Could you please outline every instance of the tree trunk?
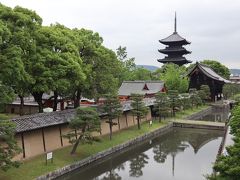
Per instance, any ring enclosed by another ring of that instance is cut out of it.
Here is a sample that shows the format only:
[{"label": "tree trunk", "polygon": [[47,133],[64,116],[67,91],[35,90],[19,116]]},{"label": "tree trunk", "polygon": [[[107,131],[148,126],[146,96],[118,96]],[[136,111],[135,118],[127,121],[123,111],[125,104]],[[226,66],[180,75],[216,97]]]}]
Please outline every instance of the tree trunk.
[{"label": "tree trunk", "polygon": [[77,148],[80,142],[81,135],[76,141],[76,143],[75,143],[71,152],[71,155],[75,154]]},{"label": "tree trunk", "polygon": [[159,124],[161,121],[161,111],[159,107]]},{"label": "tree trunk", "polygon": [[74,100],[74,108],[80,107],[81,91],[81,90],[78,89],[76,92],[76,94]]},{"label": "tree trunk", "polygon": [[21,117],[23,115],[23,112],[24,100],[23,96],[19,95],[20,101],[20,106],[19,113]]},{"label": "tree trunk", "polygon": [[39,113],[42,113],[43,112],[43,108],[42,97],[43,93],[42,92],[40,93],[36,92],[31,94],[33,95],[36,102],[38,103],[39,107]]},{"label": "tree trunk", "polygon": [[109,123],[110,133],[110,140],[112,140],[112,128],[113,124],[112,126],[112,120],[109,119]]},{"label": "tree trunk", "polygon": [[[82,130],[82,135],[79,136],[76,141],[71,152],[71,155],[75,154],[77,148],[80,142],[80,141],[82,138],[86,128],[85,126]],[[75,131],[77,131],[76,129]]]},{"label": "tree trunk", "polygon": [[58,99],[58,95],[57,91],[54,91],[54,98],[53,107],[53,111],[56,111],[57,109]]},{"label": "tree trunk", "polygon": [[140,119],[138,115],[137,117],[138,129],[140,129]]},{"label": "tree trunk", "polygon": [[120,120],[119,119],[120,117],[118,115],[118,127],[120,131]]}]

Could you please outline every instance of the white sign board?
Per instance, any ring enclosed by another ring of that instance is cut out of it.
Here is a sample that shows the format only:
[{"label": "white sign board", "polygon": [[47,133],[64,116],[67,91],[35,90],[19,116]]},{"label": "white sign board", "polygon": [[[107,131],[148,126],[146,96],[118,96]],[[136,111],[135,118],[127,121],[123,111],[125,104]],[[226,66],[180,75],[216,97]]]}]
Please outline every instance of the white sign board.
[{"label": "white sign board", "polygon": [[54,153],[50,152],[48,153],[47,154],[47,160],[52,159],[53,158],[53,154]]},{"label": "white sign board", "polygon": [[152,120],[148,123],[151,125],[152,125]]}]

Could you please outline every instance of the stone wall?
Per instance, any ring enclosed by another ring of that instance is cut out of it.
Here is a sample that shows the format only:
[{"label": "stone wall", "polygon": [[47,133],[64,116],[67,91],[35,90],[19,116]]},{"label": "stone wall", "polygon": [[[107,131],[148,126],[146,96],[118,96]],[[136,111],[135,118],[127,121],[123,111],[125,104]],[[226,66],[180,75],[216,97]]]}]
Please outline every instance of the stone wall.
[{"label": "stone wall", "polygon": [[212,106],[209,107],[201,111],[190,115],[184,118],[184,119],[189,120],[197,120],[206,115],[207,115],[212,112]]},{"label": "stone wall", "polygon": [[[68,124],[62,124],[60,125],[56,125],[39,129],[29,131],[16,134],[16,139],[19,146],[22,150],[22,153],[16,156],[15,159],[20,160],[21,160],[45,153],[51,151],[67,146],[71,145],[70,144],[67,139],[60,136],[66,134],[71,130],[68,128]],[[137,124],[136,118],[132,115],[131,111],[125,111],[119,119],[114,119],[114,122],[118,123],[119,121],[119,124],[113,127],[113,132],[119,131],[119,130],[133,126]],[[108,120],[103,118],[102,120],[101,118],[101,134],[97,132],[94,132],[95,137],[96,136],[109,134],[109,124],[104,121]],[[151,119],[151,113],[150,108],[148,114],[145,119],[144,117],[141,121],[143,122]]]}]

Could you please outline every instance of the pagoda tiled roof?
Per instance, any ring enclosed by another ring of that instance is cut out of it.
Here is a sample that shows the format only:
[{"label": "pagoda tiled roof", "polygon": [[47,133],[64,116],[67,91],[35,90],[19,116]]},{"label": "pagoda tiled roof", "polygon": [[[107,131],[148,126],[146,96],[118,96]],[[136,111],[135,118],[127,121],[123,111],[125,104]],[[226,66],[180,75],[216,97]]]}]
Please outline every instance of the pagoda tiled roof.
[{"label": "pagoda tiled roof", "polygon": [[186,40],[186,39],[182,37],[176,32],[175,32],[169,36],[168,37],[158,41],[164,44],[168,44],[176,42],[182,42],[182,44],[190,44],[190,42]]},{"label": "pagoda tiled roof", "polygon": [[192,52],[187,50],[183,47],[167,47],[164,49],[157,50],[161,53],[168,54],[178,52],[182,52],[184,54],[189,54]]},{"label": "pagoda tiled roof", "polygon": [[188,60],[184,57],[170,57],[166,56],[166,57],[162,59],[158,59],[158,62],[164,63],[171,62],[183,62],[183,64],[190,63],[193,61]]}]

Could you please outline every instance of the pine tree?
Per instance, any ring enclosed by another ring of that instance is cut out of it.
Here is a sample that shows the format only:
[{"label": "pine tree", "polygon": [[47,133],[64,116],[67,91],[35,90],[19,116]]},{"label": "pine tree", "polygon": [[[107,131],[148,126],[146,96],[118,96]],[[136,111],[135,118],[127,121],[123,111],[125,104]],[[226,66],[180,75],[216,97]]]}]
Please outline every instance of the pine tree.
[{"label": "pine tree", "polygon": [[137,117],[138,130],[139,128],[140,130],[140,122],[141,118],[145,117],[147,115],[148,109],[145,105],[143,101],[144,96],[139,94],[130,94],[131,98],[132,102],[131,101],[132,111],[133,115]]},{"label": "pine tree", "polygon": [[173,116],[175,116],[175,113],[176,109],[179,105],[180,104],[178,91],[176,90],[170,90],[168,91],[168,95],[170,102],[169,100],[170,104],[170,108],[171,106]]},{"label": "pine tree", "polygon": [[188,93],[184,93],[182,94],[181,95],[181,104],[183,108],[183,110],[189,109],[191,106],[190,94]]},{"label": "pine tree", "polygon": [[112,138],[112,127],[118,123],[112,121],[114,120],[114,119],[119,117],[122,113],[122,107],[119,100],[118,96],[113,94],[108,94],[104,96],[105,98],[103,106],[102,106],[104,113],[106,113],[108,120],[105,122],[109,124],[110,134],[110,141]]},{"label": "pine tree", "polygon": [[191,104],[192,104],[192,109],[194,105],[195,106],[197,107],[202,104],[202,102],[201,98],[200,98],[198,93],[196,89],[194,88],[190,88],[192,89],[189,89]]},{"label": "pine tree", "polygon": [[166,93],[164,92],[160,92],[155,95],[156,100],[155,102],[154,109],[156,110],[159,117],[159,122],[161,122],[162,115],[163,116],[165,117],[167,113],[167,112],[169,109],[169,101]]},{"label": "pine tree", "polygon": [[75,118],[70,121],[69,126],[72,130],[72,131],[65,135],[64,136],[64,137],[68,138],[70,143],[74,144],[72,149],[71,154],[74,154],[80,142],[85,143],[89,143],[90,145],[93,141],[97,141],[97,140],[92,134],[92,132],[99,132],[100,130],[100,120],[99,115],[94,108],[89,107],[85,107],[83,108],[79,108],[77,109]]}]

